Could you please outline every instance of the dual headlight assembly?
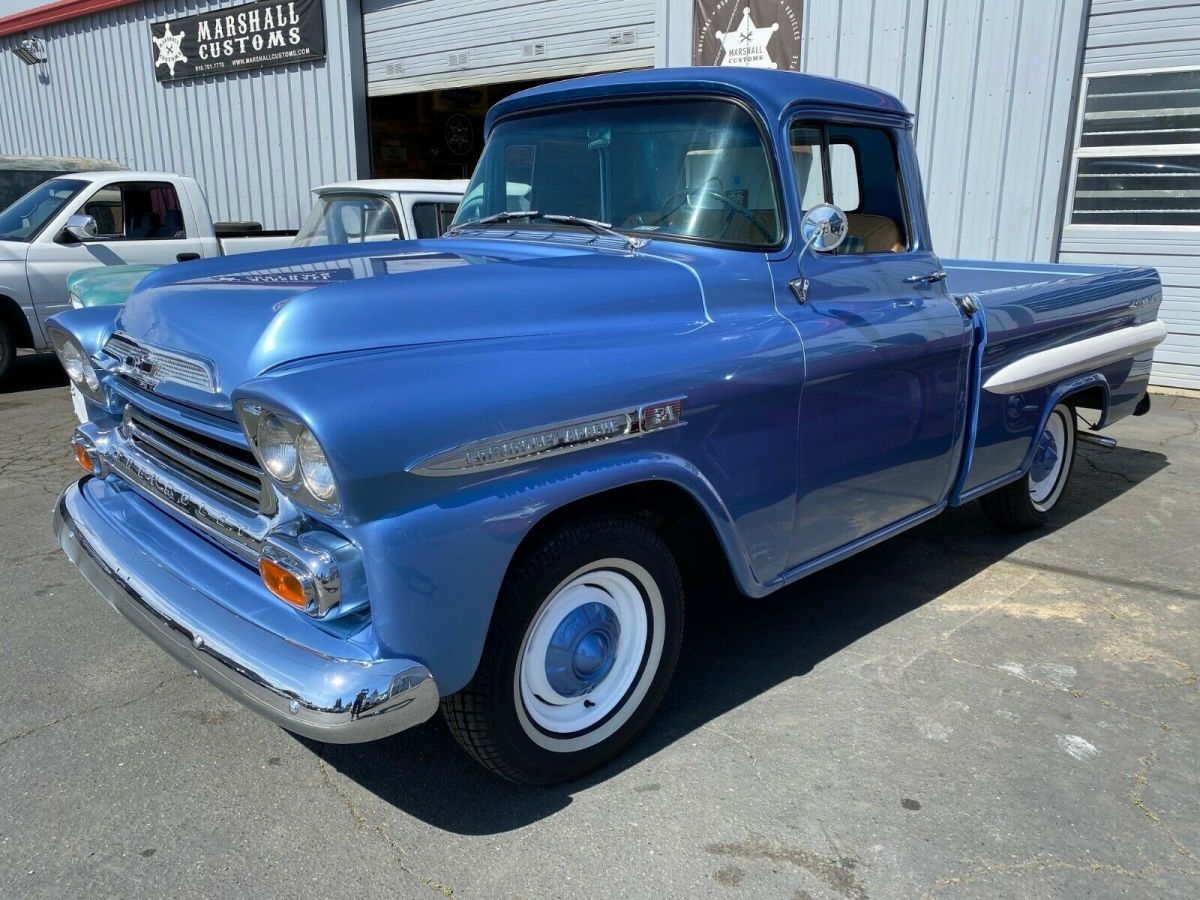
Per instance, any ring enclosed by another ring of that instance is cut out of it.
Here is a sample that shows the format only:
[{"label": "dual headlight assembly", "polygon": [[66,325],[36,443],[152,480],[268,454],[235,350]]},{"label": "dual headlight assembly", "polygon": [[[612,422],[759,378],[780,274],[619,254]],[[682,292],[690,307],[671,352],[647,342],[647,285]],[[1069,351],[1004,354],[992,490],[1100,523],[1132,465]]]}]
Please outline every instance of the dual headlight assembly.
[{"label": "dual headlight assembly", "polygon": [[56,329],[51,329],[50,334],[55,351],[66,373],[73,384],[94,397],[98,397],[101,385],[99,375],[91,361],[76,341],[65,333]]},{"label": "dual headlight assembly", "polygon": [[339,500],[337,486],[326,455],[312,432],[303,424],[283,415],[273,412],[255,403],[241,403],[239,409],[247,436],[255,448],[265,470],[285,491],[306,493],[319,507],[329,510],[338,506]]}]

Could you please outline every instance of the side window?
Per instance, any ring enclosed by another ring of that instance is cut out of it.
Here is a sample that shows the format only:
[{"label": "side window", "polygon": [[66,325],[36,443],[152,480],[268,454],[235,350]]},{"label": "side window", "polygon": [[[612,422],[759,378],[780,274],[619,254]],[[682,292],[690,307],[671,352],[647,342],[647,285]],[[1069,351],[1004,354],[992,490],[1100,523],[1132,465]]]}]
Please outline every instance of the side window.
[{"label": "side window", "polygon": [[82,212],[96,219],[98,236],[110,240],[166,240],[186,238],[186,231],[182,209],[174,187],[167,183],[144,182],[111,184],[96,192],[83,206]]},{"label": "side window", "polygon": [[412,212],[416,233],[415,237],[423,239],[438,237],[448,229],[459,206],[455,203],[445,202],[421,201],[413,204]]},{"label": "side window", "polygon": [[790,133],[793,167],[803,210],[823,201],[835,204],[847,214],[850,234],[837,253],[842,254],[905,252],[910,245],[903,188],[894,141],[888,130],[861,126],[808,124],[793,124]]}]

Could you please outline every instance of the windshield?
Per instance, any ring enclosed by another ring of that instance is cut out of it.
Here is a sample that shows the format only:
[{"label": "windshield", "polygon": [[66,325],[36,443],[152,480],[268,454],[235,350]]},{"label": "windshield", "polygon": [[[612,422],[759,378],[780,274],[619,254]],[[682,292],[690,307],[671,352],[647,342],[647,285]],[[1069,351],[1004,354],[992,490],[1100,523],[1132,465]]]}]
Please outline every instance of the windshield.
[{"label": "windshield", "polygon": [[[776,245],[782,238],[774,172],[760,133],[749,113],[733,102],[717,100],[684,100],[675,102],[637,101],[525,115],[496,124],[455,220],[457,226],[505,211],[534,210],[541,214],[568,215],[597,220],[638,236],[699,240],[717,244],[755,248]],[[563,228],[562,224],[532,218],[515,220],[523,228]]]},{"label": "windshield", "polygon": [[44,183],[30,191],[0,213],[0,240],[30,242],[37,236],[48,221],[53,218],[88,182],[71,179],[55,179]]},{"label": "windshield", "polygon": [[366,194],[339,194],[321,195],[292,243],[297,247],[395,240],[401,237],[399,224],[392,204],[384,197]]}]

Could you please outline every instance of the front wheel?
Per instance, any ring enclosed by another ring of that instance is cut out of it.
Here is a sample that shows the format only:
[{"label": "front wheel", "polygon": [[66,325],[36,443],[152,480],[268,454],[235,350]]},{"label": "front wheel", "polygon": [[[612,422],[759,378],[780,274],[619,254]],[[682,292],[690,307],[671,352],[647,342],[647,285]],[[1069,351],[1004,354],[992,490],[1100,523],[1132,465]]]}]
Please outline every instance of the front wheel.
[{"label": "front wheel", "polygon": [[1029,472],[1022,478],[980,498],[980,504],[984,512],[995,524],[1010,530],[1031,530],[1042,526],[1048,521],[1050,514],[1060,500],[1069,478],[1076,450],[1076,418],[1072,408],[1064,404],[1058,404],[1054,408],[1042,432],[1038,438]]},{"label": "front wheel", "polygon": [[455,738],[480,764],[515,782],[549,784],[578,777],[612,759],[643,729],[660,703],[674,669],[682,640],[683,596],[680,575],[669,548],[655,530],[638,520],[616,515],[597,515],[569,522],[545,536],[520,557],[504,583],[477,674],[468,686],[443,701],[443,714]]}]

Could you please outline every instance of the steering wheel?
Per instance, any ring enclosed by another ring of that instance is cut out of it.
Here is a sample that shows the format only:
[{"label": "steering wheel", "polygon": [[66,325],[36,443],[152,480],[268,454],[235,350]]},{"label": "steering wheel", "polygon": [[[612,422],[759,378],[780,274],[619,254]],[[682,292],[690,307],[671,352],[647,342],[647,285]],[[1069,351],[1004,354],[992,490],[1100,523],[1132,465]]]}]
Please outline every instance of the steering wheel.
[{"label": "steering wheel", "polygon": [[702,195],[716,199],[732,213],[736,213],[747,219],[761,234],[764,240],[769,243],[775,240],[775,236],[761,220],[757,215],[739,203],[723,193],[706,188],[699,188],[690,190],[685,188],[672,194],[664,203],[664,210],[659,221],[664,221],[688,204],[694,195]]}]

